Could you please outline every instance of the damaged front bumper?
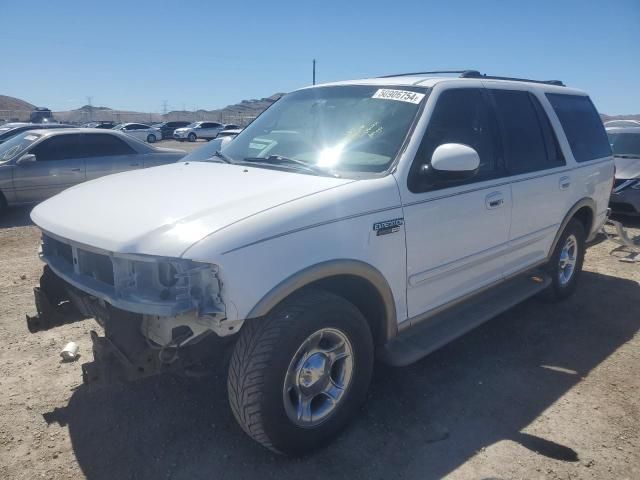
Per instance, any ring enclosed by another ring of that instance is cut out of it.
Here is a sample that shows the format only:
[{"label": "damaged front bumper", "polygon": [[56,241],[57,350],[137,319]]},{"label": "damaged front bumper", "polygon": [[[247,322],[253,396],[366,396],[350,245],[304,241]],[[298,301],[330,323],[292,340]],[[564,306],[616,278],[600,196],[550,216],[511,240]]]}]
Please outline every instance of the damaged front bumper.
[{"label": "damaged front bumper", "polygon": [[221,294],[222,286],[216,265],[198,264],[188,260],[135,255],[118,255],[71,243],[45,233],[43,240],[41,257],[46,263],[39,286],[34,289],[35,302],[38,314],[34,316],[27,316],[27,327],[32,333],[88,318],[96,318],[106,332],[103,338],[92,332],[92,338],[95,361],[82,366],[84,381],[94,381],[98,378],[109,383],[113,380],[131,380],[169,370],[182,369],[202,356],[193,354],[203,339],[226,337],[237,332],[244,322],[228,320]]}]

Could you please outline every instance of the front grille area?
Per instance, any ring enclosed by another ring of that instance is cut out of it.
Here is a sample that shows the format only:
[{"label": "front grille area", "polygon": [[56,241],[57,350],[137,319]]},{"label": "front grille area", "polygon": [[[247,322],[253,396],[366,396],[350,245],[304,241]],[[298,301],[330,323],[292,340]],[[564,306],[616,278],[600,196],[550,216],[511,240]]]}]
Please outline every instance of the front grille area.
[{"label": "front grille area", "polygon": [[74,250],[71,245],[59,241],[46,235],[43,235],[43,253],[45,257],[57,260],[64,265],[64,269],[89,276],[102,283],[113,286],[114,284],[114,272],[112,260],[108,255],[100,254],[83,249],[79,247],[75,249],[75,258],[74,255]]}]

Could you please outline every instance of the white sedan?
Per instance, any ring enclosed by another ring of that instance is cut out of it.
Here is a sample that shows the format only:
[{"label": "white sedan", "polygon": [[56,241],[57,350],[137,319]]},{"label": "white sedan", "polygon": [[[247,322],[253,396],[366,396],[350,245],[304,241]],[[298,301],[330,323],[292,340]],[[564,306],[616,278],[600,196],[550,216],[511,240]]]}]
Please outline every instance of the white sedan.
[{"label": "white sedan", "polygon": [[160,129],[145,124],[137,123],[123,123],[116,126],[112,129],[117,130],[149,143],[153,143],[162,139],[162,134]]}]

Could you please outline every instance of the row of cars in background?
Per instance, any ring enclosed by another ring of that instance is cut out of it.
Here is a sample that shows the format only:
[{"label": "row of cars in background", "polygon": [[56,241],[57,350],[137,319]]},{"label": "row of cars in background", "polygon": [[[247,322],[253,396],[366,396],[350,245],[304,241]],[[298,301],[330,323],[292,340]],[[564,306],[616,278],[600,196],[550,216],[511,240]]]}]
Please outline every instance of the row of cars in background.
[{"label": "row of cars in background", "polygon": [[202,161],[212,157],[215,152],[234,137],[231,129],[187,155],[183,150],[158,147],[142,141],[117,129],[96,127],[82,128],[63,126],[56,124],[32,124],[15,127],[20,130],[0,144],[0,213],[9,206],[36,203],[54,195],[65,189],[82,182],[110,174],[182,161]]},{"label": "row of cars in background", "polygon": [[[159,165],[179,161],[205,161],[242,130],[236,125],[224,125],[213,122],[166,122],[151,126],[134,123],[114,125],[110,122],[94,122],[83,128],[54,123],[32,124],[25,123],[0,125],[0,210],[10,205],[37,202],[77,183],[111,173]],[[614,214],[640,216],[640,122],[632,120],[614,120],[605,124],[615,159],[616,167],[616,177],[610,205]],[[186,155],[184,151],[147,145],[163,138],[170,138],[192,141],[202,138],[211,142]]]}]

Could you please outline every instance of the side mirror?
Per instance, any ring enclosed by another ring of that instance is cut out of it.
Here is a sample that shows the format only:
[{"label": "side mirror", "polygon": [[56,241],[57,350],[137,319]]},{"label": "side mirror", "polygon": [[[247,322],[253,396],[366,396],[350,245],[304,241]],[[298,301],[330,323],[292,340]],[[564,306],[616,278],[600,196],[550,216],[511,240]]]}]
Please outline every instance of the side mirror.
[{"label": "side mirror", "polygon": [[438,183],[442,182],[461,181],[472,177],[477,173],[480,163],[480,159],[476,150],[466,145],[453,143],[439,145],[435,150],[432,155],[430,164],[423,165],[420,170],[421,175],[431,177],[433,181]]},{"label": "side mirror", "polygon": [[25,154],[16,161],[16,164],[19,165],[36,162],[36,158],[35,154]]}]

